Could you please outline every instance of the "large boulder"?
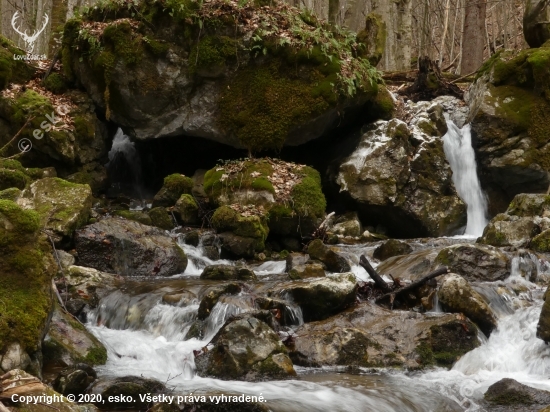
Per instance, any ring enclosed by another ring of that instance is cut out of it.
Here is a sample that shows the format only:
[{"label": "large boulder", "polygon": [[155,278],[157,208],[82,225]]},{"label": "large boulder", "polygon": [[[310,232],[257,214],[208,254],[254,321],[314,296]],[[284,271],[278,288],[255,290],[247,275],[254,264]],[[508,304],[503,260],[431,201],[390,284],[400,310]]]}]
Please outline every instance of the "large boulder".
[{"label": "large boulder", "polygon": [[[96,115],[96,108],[90,97],[84,91],[72,90],[54,98],[51,93],[41,87],[37,87],[31,82],[29,86],[15,89],[13,93],[0,96],[0,130],[6,130],[6,134],[0,133],[0,147],[7,143],[11,136],[15,135],[30,118],[29,124],[21,132],[19,137],[29,139],[32,145],[32,150],[28,151],[22,159],[24,165],[42,166],[55,164],[60,176],[74,183],[87,184],[95,191],[105,186],[107,179],[106,170],[104,166],[107,155],[108,128]],[[20,153],[16,145],[10,145],[11,154]]]},{"label": "large boulder", "polygon": [[[62,50],[65,74],[81,83],[110,120],[132,131],[138,140],[171,136],[196,136],[251,150],[280,149],[284,144],[297,145],[318,137],[337,126],[355,119],[354,110],[373,100],[378,88],[378,75],[366,58],[357,54],[364,46],[354,37],[341,38],[310,14],[290,6],[265,8],[253,2],[229,4],[222,2],[198,3],[185,7],[168,7],[160,0],[141,3],[133,10],[117,4],[108,9],[95,8],[81,18],[70,20],[65,26]],[[276,27],[272,25],[273,18],[279,22]]]},{"label": "large boulder", "polygon": [[489,198],[489,210],[491,215],[502,212],[515,195],[522,192],[544,193],[550,184],[549,174],[550,166],[548,162],[550,151],[549,139],[550,133],[550,98],[547,68],[550,64],[550,55],[547,48],[521,50],[519,51],[503,51],[494,55],[480,70],[476,81],[470,89],[467,98],[470,108],[469,122],[471,122],[477,160],[480,167],[480,177],[481,183]]},{"label": "large boulder", "polygon": [[523,384],[513,379],[508,378],[504,378],[493,384],[488,388],[484,395],[485,400],[492,405],[498,405],[505,406],[509,408],[513,408],[518,406],[533,405],[539,405],[537,410],[542,406],[550,404],[550,392],[543,390],[533,388]]},{"label": "large boulder", "polygon": [[74,231],[86,224],[90,215],[92,206],[92,192],[88,185],[75,184],[58,178],[44,178],[33,183],[23,191],[17,202],[21,207],[38,211],[41,219],[41,224],[51,235],[57,246],[71,242]]},{"label": "large boulder", "polygon": [[441,250],[438,254],[434,262],[435,266],[447,266],[452,271],[460,275],[469,281],[490,281],[503,280],[510,275],[510,260],[507,255],[502,252],[497,248],[491,246],[475,244],[460,244],[447,247]]},{"label": "large boulder", "polygon": [[465,353],[479,346],[475,325],[468,320],[454,314],[437,315],[395,310],[391,311],[365,301],[356,307],[328,319],[304,324],[296,330],[290,350],[291,359],[297,364],[306,366],[343,365],[386,367],[392,366],[419,369],[435,365],[449,367]]},{"label": "large boulder", "polygon": [[187,258],[184,252],[170,236],[160,229],[116,217],[111,217],[103,219],[76,232],[75,241],[78,258],[77,263],[82,266],[91,267],[101,271],[115,273],[125,276],[169,276],[184,272],[187,266]]},{"label": "large boulder", "polygon": [[497,326],[497,318],[493,311],[481,295],[472,288],[466,279],[459,275],[453,273],[446,276],[439,289],[438,296],[439,300],[446,311],[456,313],[462,313],[478,325],[481,331],[488,337]]},{"label": "large boulder", "polygon": [[54,309],[47,334],[44,340],[43,346],[44,362],[56,366],[68,366],[81,362],[93,365],[103,365],[107,360],[107,351],[101,342],[94,336],[79,322],[66,313],[65,314],[57,304]]},{"label": "large boulder", "polygon": [[153,207],[169,207],[174,206],[180,197],[185,194],[191,194],[194,184],[192,179],[186,176],[179,174],[173,174],[164,178],[164,182],[162,187],[154,197],[152,204]]},{"label": "large boulder", "polygon": [[550,247],[546,248],[546,244],[544,231],[550,229],[550,196],[543,194],[522,193],[515,196],[505,213],[500,213],[493,218],[485,228],[482,236],[478,241],[481,243],[497,246],[532,247],[539,251],[543,252],[550,251]]},{"label": "large boulder", "polygon": [[213,349],[195,359],[199,374],[216,377],[221,379],[230,380],[238,379],[252,381],[270,379],[282,379],[296,376],[292,363],[287,354],[286,348],[280,340],[277,334],[265,323],[255,317],[246,316],[231,321],[223,327],[213,340]]},{"label": "large boulder", "polygon": [[383,225],[392,236],[401,237],[440,236],[450,234],[465,224],[466,209],[464,204],[457,194],[452,181],[452,172],[444,154],[442,137],[447,129],[443,116],[443,108],[437,103],[429,104],[421,101],[414,109],[412,119],[407,123],[397,119],[375,122],[366,129],[352,154],[339,163],[338,170],[333,178],[340,190],[359,212],[363,222],[372,226]]},{"label": "large boulder", "polygon": [[334,275],[328,275],[324,278],[307,279],[299,281],[281,283],[271,288],[268,292],[268,296],[284,298],[288,295],[302,310],[305,322],[324,319],[340,312],[355,303],[357,287],[355,276],[351,273],[343,273]]},{"label": "large boulder", "polygon": [[547,344],[550,343],[550,286],[546,292],[544,296],[544,302],[537,327],[537,337],[545,341]]},{"label": "large boulder", "polygon": [[[320,174],[313,168],[302,165],[269,158],[230,162],[217,166],[207,171],[204,177],[204,189],[211,202],[220,206],[228,206],[235,209],[244,217],[255,215],[266,218],[269,234],[280,236],[307,237],[316,229],[319,221],[324,216],[326,205],[325,197],[322,191]],[[213,223],[217,230],[215,219]],[[239,234],[233,229],[234,234]]]},{"label": "large boulder", "polygon": [[39,214],[31,210],[25,210],[9,200],[0,200],[0,274],[0,300],[3,304],[0,325],[0,371],[5,372],[16,368],[33,370],[36,374],[41,374],[41,343],[46,331],[52,304],[52,296],[51,281],[56,271],[50,244],[46,236],[41,233],[41,223]]}]

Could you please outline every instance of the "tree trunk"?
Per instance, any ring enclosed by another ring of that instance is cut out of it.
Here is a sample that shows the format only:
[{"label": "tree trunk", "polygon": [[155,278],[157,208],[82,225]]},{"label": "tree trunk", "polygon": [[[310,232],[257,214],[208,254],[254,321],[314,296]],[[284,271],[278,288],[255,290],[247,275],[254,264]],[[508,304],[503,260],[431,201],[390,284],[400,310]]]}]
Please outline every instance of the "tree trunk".
[{"label": "tree trunk", "polygon": [[467,74],[475,71],[480,67],[483,62],[485,39],[486,0],[466,0],[465,17],[463,29],[463,36],[461,74]]},{"label": "tree trunk", "polygon": [[527,0],[525,11],[523,18],[523,30],[525,39],[531,48],[541,47],[546,41],[550,40],[550,0]]}]

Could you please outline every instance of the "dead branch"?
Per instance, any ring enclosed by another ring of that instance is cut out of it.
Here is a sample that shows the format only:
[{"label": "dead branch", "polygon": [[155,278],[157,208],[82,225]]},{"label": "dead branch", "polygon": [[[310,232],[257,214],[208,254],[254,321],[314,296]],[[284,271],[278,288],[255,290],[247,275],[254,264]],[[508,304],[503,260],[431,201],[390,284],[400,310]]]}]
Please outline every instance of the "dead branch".
[{"label": "dead branch", "polygon": [[383,292],[388,293],[392,291],[390,287],[375,270],[365,256],[366,255],[361,255],[359,264],[364,268],[375,283]]},{"label": "dead branch", "polygon": [[404,287],[390,292],[385,294],[374,301],[378,304],[384,303],[389,297],[390,304],[393,304],[393,302],[397,296],[417,288],[421,286],[430,280],[437,277],[445,274],[450,273],[450,269],[445,266],[440,268],[439,268],[422,278]]}]

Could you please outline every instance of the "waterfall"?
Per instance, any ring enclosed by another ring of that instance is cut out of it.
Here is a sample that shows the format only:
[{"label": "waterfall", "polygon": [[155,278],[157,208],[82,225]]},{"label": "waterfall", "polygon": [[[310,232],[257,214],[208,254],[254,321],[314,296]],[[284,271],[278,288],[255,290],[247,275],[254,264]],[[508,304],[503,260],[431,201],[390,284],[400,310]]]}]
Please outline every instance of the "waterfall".
[{"label": "waterfall", "polygon": [[141,160],[138,152],[128,136],[123,133],[122,129],[119,128],[116,133],[113,139],[112,147],[108,154],[109,161],[106,166],[111,184],[110,191],[115,195],[122,193],[132,196],[142,197],[141,182]]},{"label": "waterfall", "polygon": [[459,195],[467,205],[467,226],[464,234],[467,236],[480,236],[487,223],[486,213],[487,207],[487,203],[481,188],[477,173],[475,155],[471,142],[471,129],[469,124],[465,125],[462,129],[458,128],[451,120],[447,120],[448,131],[443,138],[445,154],[453,172],[453,181]]}]

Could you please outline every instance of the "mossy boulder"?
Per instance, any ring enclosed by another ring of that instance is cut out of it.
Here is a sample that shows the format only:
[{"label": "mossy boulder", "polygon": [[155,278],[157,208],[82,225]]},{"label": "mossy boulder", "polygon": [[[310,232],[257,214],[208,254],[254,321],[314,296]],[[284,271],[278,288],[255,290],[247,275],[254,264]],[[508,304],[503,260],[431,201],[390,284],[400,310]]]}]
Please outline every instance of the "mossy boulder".
[{"label": "mossy boulder", "polygon": [[197,225],[199,222],[199,207],[196,201],[191,194],[183,194],[176,203],[174,208],[174,212],[182,223],[184,225]]},{"label": "mossy boulder", "polygon": [[295,280],[320,277],[325,277],[324,265],[320,263],[310,262],[300,265],[296,265],[290,270],[288,272],[290,279]]},{"label": "mossy boulder", "polygon": [[[52,304],[51,280],[56,271],[49,241],[41,231],[40,217],[37,212],[23,209],[10,200],[0,200],[0,274],[0,300],[4,306],[0,320],[0,356],[2,360],[0,367],[5,373],[7,369],[22,368],[29,368],[37,373],[41,370],[40,350]],[[13,351],[20,353],[19,361],[6,360],[16,358],[9,355],[4,363],[4,357]]]},{"label": "mossy boulder", "polygon": [[448,274],[443,281],[438,292],[438,297],[445,310],[452,313],[462,313],[479,326],[482,332],[488,337],[497,326],[497,318],[493,311],[481,295],[477,292],[469,285],[468,281],[461,276],[456,274]]},{"label": "mossy boulder", "polygon": [[[22,127],[30,119],[29,124],[20,132],[20,138],[28,138],[33,146],[20,160],[26,165],[48,165],[55,164],[63,178],[74,174],[77,183],[89,183],[95,190],[103,187],[107,179],[104,166],[107,151],[108,131],[106,125],[96,117],[94,105],[84,91],[71,90],[63,95],[63,104],[51,99],[51,95],[43,94],[42,89],[22,88],[11,96],[0,96],[0,125],[6,124],[6,135],[0,135],[0,146],[6,144]],[[18,145],[10,144],[3,155],[14,155],[19,153]]]},{"label": "mossy boulder", "polygon": [[539,319],[537,327],[537,337],[543,340],[547,343],[550,343],[550,286],[546,291],[544,298],[544,302]]},{"label": "mossy boulder", "polygon": [[228,206],[220,206],[214,213],[212,217],[212,225],[220,235],[219,237],[222,245],[222,249],[232,255],[244,257],[253,257],[254,253],[261,252],[265,249],[265,241],[269,232],[266,216],[259,211],[255,214],[243,215],[240,211]]},{"label": "mossy boulder", "polygon": [[75,243],[78,254],[77,265],[90,267],[104,272],[115,273],[125,276],[169,276],[184,272],[187,266],[187,257],[184,252],[170,236],[163,230],[136,222],[115,217],[109,217],[87,226],[75,233]]},{"label": "mossy boulder", "polygon": [[0,35],[0,91],[7,87],[11,83],[25,83],[33,77],[36,69],[29,65],[23,60],[14,60],[14,55],[20,56],[24,56],[26,53],[13,45],[13,43],[4,37]]},{"label": "mossy boulder", "polygon": [[62,311],[58,304],[55,306],[49,328],[43,344],[43,348],[44,362],[51,365],[62,366],[68,366],[82,362],[93,366],[106,364],[107,359],[107,351],[101,342],[87,330],[80,322],[76,320],[70,315]]},{"label": "mossy boulder", "polygon": [[247,268],[228,265],[211,265],[206,267],[203,271],[200,276],[201,279],[210,280],[230,280],[253,281],[257,280],[257,278],[253,271]]},{"label": "mossy boulder", "polygon": [[162,229],[166,230],[170,230],[174,228],[174,222],[171,214],[163,207],[155,207],[149,210],[148,214],[151,220],[151,224]]},{"label": "mossy boulder", "polygon": [[288,294],[292,299],[302,310],[305,322],[325,319],[342,311],[355,303],[355,297],[357,289],[357,283],[355,277],[352,273],[342,273],[340,274],[328,275],[322,278],[305,279],[300,281],[284,282],[273,287],[268,292],[268,296],[284,298]]},{"label": "mossy boulder", "polygon": [[[331,26],[292,6],[266,7],[252,1],[230,4],[219,1],[207,4],[188,2],[167,5],[160,1],[141,2],[133,12],[119,2],[111,1],[67,22],[65,26],[62,55],[66,77],[82,84],[105,113],[106,117],[133,132],[138,140],[170,136],[196,136],[255,151],[280,148],[284,145],[297,145],[319,137],[338,126],[354,121],[368,102],[372,103],[382,83],[379,75],[363,52],[366,39],[344,30]],[[89,30],[93,22],[102,22],[102,31]]]},{"label": "mossy boulder", "polygon": [[152,205],[154,207],[173,207],[183,194],[191,194],[192,189],[194,184],[192,179],[182,174],[172,174],[165,177],[164,180],[163,186],[155,196]]},{"label": "mossy boulder", "polygon": [[373,255],[374,258],[382,261],[394,256],[405,255],[409,254],[413,251],[412,247],[408,243],[395,239],[391,239],[384,242],[374,250]]},{"label": "mossy boulder", "polygon": [[346,236],[359,237],[363,232],[362,224],[356,212],[350,212],[338,217],[334,220],[334,225],[330,229],[330,233],[342,236]]},{"label": "mossy boulder", "polygon": [[287,349],[279,339],[278,335],[265,323],[255,317],[245,317],[230,322],[223,327],[211,343],[215,345],[213,349],[196,358],[196,362],[199,375],[210,376],[225,380],[232,380],[236,379],[250,381],[280,379],[286,379],[297,376],[292,363],[287,354]]},{"label": "mossy boulder", "polygon": [[472,131],[476,137],[476,156],[481,169],[479,173],[482,185],[488,195],[491,215],[502,212],[516,194],[523,192],[545,192],[550,182],[548,177],[550,149],[549,141],[550,131],[550,48],[535,48],[518,51],[503,51],[496,54],[484,64],[476,81],[470,89],[468,100],[470,108],[469,121],[472,125]]},{"label": "mossy boulder", "polygon": [[257,210],[268,217],[269,232],[273,235],[298,237],[310,235],[316,228],[320,218],[324,217],[326,205],[326,200],[322,190],[320,175],[314,168],[302,165],[269,158],[259,158],[225,163],[217,166],[206,172],[204,180],[204,189],[206,194],[214,204],[223,205],[230,205],[237,204],[253,206],[252,209]]},{"label": "mossy boulder", "polygon": [[71,183],[59,178],[45,178],[36,181],[23,191],[17,202],[22,208],[36,210],[40,217],[40,225],[50,233],[57,246],[71,241],[74,231],[86,224],[91,213],[92,201],[92,193],[89,186]]},{"label": "mossy boulder", "polygon": [[384,227],[388,235],[401,238],[450,235],[466,223],[466,206],[457,194],[452,179],[452,172],[445,155],[442,137],[445,132],[440,125],[443,114],[442,99],[431,102],[419,102],[407,108],[411,115],[407,122],[396,119],[375,122],[365,128],[359,141],[351,154],[338,161],[330,179],[338,186],[340,193],[358,212],[363,224]]}]

